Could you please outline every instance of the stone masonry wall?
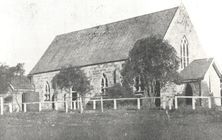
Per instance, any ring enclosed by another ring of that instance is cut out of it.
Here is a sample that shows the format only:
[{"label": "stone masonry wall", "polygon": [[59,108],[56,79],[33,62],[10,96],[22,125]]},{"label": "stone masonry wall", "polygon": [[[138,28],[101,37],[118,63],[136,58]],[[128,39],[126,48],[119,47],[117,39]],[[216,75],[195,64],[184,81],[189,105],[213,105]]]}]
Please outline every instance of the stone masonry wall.
[{"label": "stone masonry wall", "polygon": [[103,74],[105,74],[107,78],[108,82],[108,87],[112,86],[114,83],[114,71],[116,71],[116,83],[120,83],[121,79],[121,77],[120,72],[122,68],[122,63],[123,65],[124,61],[121,61],[117,62],[107,63],[96,65],[85,67],[82,68],[82,69],[90,79],[90,83],[93,88],[93,90],[91,92],[92,95],[100,94],[101,92],[101,81],[103,77]]},{"label": "stone masonry wall", "polygon": [[[185,7],[180,7],[176,13],[174,18],[171,23],[168,30],[165,35],[164,39],[168,41],[176,50],[179,57],[180,57],[180,50],[181,40],[185,35],[187,39],[189,44],[189,54],[190,62],[195,59],[201,58],[205,58],[206,56],[203,50],[204,49],[200,47],[200,44],[198,40],[197,35],[191,22],[187,13],[184,8]],[[113,78],[114,70],[116,70],[117,71],[116,76],[116,83],[120,83],[121,80],[120,71],[122,69],[122,65],[125,61],[120,61],[118,62],[105,63],[101,64],[88,66],[82,68],[82,69],[90,79],[90,83],[93,88],[90,95],[89,96],[99,95],[101,92],[101,81],[103,76],[103,72],[107,77],[108,81],[108,86],[112,86],[114,82]],[[47,81],[50,83],[50,88],[51,86],[52,87],[51,82],[52,78],[60,71],[55,71],[57,72],[51,72],[47,73],[37,74],[33,76],[33,81],[35,85],[36,91],[39,92],[40,96],[42,102],[43,100],[43,96],[45,92],[45,85]],[[183,94],[186,86],[185,85],[181,85],[177,86],[174,85],[172,90],[174,90],[168,94]],[[195,95],[200,93],[199,92],[198,87],[198,83],[191,83],[191,86]],[[68,93],[64,91],[60,91],[60,94],[57,100],[64,100],[64,96]],[[52,88],[51,88],[51,93],[53,94],[54,92]],[[166,91],[163,95],[167,94]]]},{"label": "stone masonry wall", "polygon": [[[195,59],[201,58],[205,58],[207,56],[206,55],[198,40],[198,38],[193,26],[187,13],[184,7],[182,6],[181,6],[176,13],[174,18],[171,23],[168,30],[165,35],[164,40],[167,40],[169,44],[170,44],[176,49],[178,57],[180,58],[180,52],[181,42],[184,36],[186,37],[188,41],[189,53],[189,62],[191,62]],[[185,95],[185,92],[186,84],[178,85],[170,84],[168,85],[167,86],[168,90],[164,91],[160,94],[163,94],[160,96],[166,96],[181,95]],[[197,83],[190,83],[190,84],[192,88],[194,96],[195,95],[199,95],[199,84]],[[181,67],[180,67],[178,71],[182,71]]]},{"label": "stone masonry wall", "polygon": [[[54,91],[52,87],[52,82],[51,82],[54,76],[58,73],[60,72],[58,71],[54,72],[44,73],[33,75],[32,80],[32,81],[35,86],[35,92],[38,92],[39,94],[39,101],[43,102],[47,102],[48,101],[44,101],[44,95],[46,91],[45,90],[47,82],[49,83],[50,91],[50,99],[52,102],[52,96],[54,93]],[[43,109],[52,108],[52,104],[48,103],[46,103],[42,105]]]},{"label": "stone masonry wall", "polygon": [[[176,49],[178,57],[180,57],[180,52],[181,42],[184,36],[186,37],[188,41],[189,53],[189,62],[191,62],[195,59],[204,58],[206,57],[206,55],[203,49],[200,44],[196,33],[188,15],[184,7],[182,6],[181,6],[176,13],[174,18],[171,23],[167,32],[164,38],[166,40]],[[181,69],[178,70],[181,71]]]},{"label": "stone masonry wall", "polygon": [[[85,73],[87,77],[89,77],[91,87],[92,87],[91,93],[87,95],[93,97],[91,96],[100,95],[101,93],[101,81],[104,73],[106,75],[108,82],[108,86],[112,86],[114,83],[114,71],[116,71],[116,83],[120,83],[121,78],[120,73],[121,68],[122,70],[122,65],[124,62],[125,61],[120,61],[118,62],[114,62],[101,64],[84,67],[82,69]],[[33,75],[32,82],[34,83],[36,92],[39,92],[40,101],[46,103],[42,105],[43,109],[50,109],[52,108],[52,104],[47,104],[47,101],[44,101],[44,97],[46,84],[48,82],[50,86],[50,101],[52,101],[52,97],[55,92],[53,88],[52,87],[52,81],[53,77],[60,71],[55,71],[57,72],[52,72],[44,73]],[[65,97],[71,97],[71,95],[69,95],[69,90],[62,90],[64,91],[58,90],[57,92],[59,93],[56,100],[59,101],[64,101],[65,99]],[[58,105],[59,107],[57,108],[63,108],[65,107],[64,103],[59,103]]]}]

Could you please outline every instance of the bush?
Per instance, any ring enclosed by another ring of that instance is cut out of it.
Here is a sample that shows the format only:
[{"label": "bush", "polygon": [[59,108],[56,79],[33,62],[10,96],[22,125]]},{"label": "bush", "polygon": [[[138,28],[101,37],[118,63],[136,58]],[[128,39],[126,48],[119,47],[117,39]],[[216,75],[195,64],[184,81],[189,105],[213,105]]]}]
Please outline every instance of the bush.
[{"label": "bush", "polygon": [[114,86],[107,88],[106,93],[106,98],[122,98],[135,97],[135,96],[132,90],[128,89],[124,87],[119,84],[115,84]]},{"label": "bush", "polygon": [[[123,109],[121,108],[129,109],[136,108],[137,104],[137,100],[127,100],[123,101],[121,100],[117,100],[117,109]],[[103,106],[104,110],[108,109],[112,109],[114,108],[114,104],[113,100],[109,100],[111,101],[103,101]],[[85,110],[92,110],[93,108],[93,101],[92,103],[91,101],[87,103],[85,107]],[[98,101],[96,103],[96,110],[100,110],[101,108],[101,103],[102,102]]]},{"label": "bush", "polygon": [[[136,97],[130,88],[128,89],[124,87],[119,84],[115,84],[114,86],[107,88],[106,93],[107,94],[103,96],[103,99],[109,99],[126,98],[132,98]],[[136,99],[135,101],[133,100],[126,100],[122,101],[118,100],[117,102],[117,106],[121,106],[136,105]],[[104,108],[109,109],[113,108],[114,104],[112,99],[111,101],[103,101],[103,104]],[[88,102],[86,106],[87,109],[92,109],[93,104],[92,102]],[[100,102],[95,103],[97,104],[97,108],[99,107],[100,109]]]},{"label": "bush", "polygon": [[[104,96],[104,99],[109,98],[109,99],[112,98],[131,98],[135,97],[134,93],[132,92],[133,91],[124,87],[119,84],[115,84],[114,86],[107,88],[106,92],[106,96]],[[113,108],[113,101],[105,101],[104,103],[104,107],[107,108]],[[125,105],[129,103],[130,102],[132,101],[119,101],[118,100],[118,105]],[[121,104],[119,104],[119,102],[121,102]]]}]

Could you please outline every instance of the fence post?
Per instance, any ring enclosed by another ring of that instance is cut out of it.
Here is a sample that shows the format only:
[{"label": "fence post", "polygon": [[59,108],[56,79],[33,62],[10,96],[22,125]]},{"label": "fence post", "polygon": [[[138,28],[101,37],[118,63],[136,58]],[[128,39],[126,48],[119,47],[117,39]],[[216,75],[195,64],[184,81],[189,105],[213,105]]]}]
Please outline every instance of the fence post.
[{"label": "fence post", "polygon": [[192,109],[195,110],[195,101],[196,101],[194,96],[193,98],[192,96]]},{"label": "fence post", "polygon": [[101,112],[103,112],[103,99],[101,95],[101,102],[100,100],[101,104]]},{"label": "fence post", "polygon": [[0,110],[1,108],[0,114],[3,115],[4,103],[3,104],[4,100],[3,102],[3,97],[0,97]]},{"label": "fence post", "polygon": [[168,102],[169,110],[172,110],[172,104],[173,100],[172,97],[170,97]]},{"label": "fence post", "polygon": [[54,101],[55,110],[57,111],[58,109],[57,103],[58,102]]},{"label": "fence post", "polygon": [[26,112],[26,103],[22,104],[24,105],[24,112]]},{"label": "fence post", "polygon": [[175,109],[178,109],[178,99],[176,95],[175,98]]},{"label": "fence post", "polygon": [[79,100],[80,104],[80,113],[83,113],[83,106],[82,101],[82,97],[80,97],[80,102]]},{"label": "fence post", "polygon": [[173,105],[169,104],[169,110],[172,110],[172,106]]},{"label": "fence post", "polygon": [[74,106],[74,110],[76,110],[76,101],[73,102]]},{"label": "fence post", "polygon": [[163,107],[164,111],[166,108],[167,100],[165,96],[163,96]]},{"label": "fence post", "polygon": [[140,98],[137,98],[137,109],[140,109]]},{"label": "fence post", "polygon": [[73,108],[73,103],[71,99],[70,106],[71,111]]},{"label": "fence post", "polygon": [[97,109],[96,108],[96,102],[97,101],[93,100],[93,110]]},{"label": "fence post", "polygon": [[68,110],[68,103],[69,102],[65,101],[65,111],[67,114]]},{"label": "fence post", "polygon": [[39,112],[42,110],[41,103],[40,101],[39,104]]},{"label": "fence post", "polygon": [[12,103],[10,103],[9,106],[9,112],[12,113]]},{"label": "fence post", "polygon": [[80,97],[78,97],[76,101],[77,101],[77,109],[79,109],[79,105],[80,101],[79,103]]},{"label": "fence post", "polygon": [[116,99],[112,100],[114,101],[114,110],[118,109],[117,108],[117,106]]},{"label": "fence post", "polygon": [[208,103],[210,110],[212,108],[211,103],[211,97],[208,97]]}]

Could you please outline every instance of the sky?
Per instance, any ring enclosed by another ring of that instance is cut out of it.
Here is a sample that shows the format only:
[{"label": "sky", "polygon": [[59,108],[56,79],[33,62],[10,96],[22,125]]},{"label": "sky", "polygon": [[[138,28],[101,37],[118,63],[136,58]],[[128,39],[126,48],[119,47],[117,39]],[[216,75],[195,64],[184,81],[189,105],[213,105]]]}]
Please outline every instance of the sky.
[{"label": "sky", "polygon": [[222,7],[221,9],[222,1],[220,0],[8,0],[6,1],[0,0],[0,63],[6,64],[12,66],[18,63],[25,63],[26,74],[28,74],[30,71],[38,61],[48,47],[56,35],[95,26],[146,14],[165,9],[181,5],[182,3],[184,5],[189,15],[200,40],[201,45],[205,50],[209,57],[214,57],[217,63],[222,67],[222,48],[221,44],[222,22]]}]

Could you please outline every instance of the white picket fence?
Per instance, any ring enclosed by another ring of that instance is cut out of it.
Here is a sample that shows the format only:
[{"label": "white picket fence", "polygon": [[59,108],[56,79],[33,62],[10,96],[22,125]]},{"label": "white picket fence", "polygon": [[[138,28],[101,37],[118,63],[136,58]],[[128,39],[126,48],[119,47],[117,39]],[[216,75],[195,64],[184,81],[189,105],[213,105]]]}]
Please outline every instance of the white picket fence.
[{"label": "white picket fence", "polygon": [[[100,105],[100,109],[102,113],[104,111],[104,107],[103,103],[107,101],[112,101],[113,103],[113,109],[115,110],[118,108],[117,103],[119,101],[124,101],[135,100],[137,103],[137,109],[141,109],[141,101],[147,99],[161,99],[161,104],[163,109],[165,109],[168,107],[169,110],[171,110],[173,106],[173,100],[175,101],[174,104],[175,109],[178,109],[178,100],[181,99],[186,99],[191,98],[192,100],[192,109],[196,110],[196,100],[199,99],[207,99],[208,101],[208,108],[212,108],[212,106],[211,99],[214,98],[222,98],[222,97],[218,97],[200,96],[176,96],[172,97],[168,96],[169,97],[150,97],[132,98],[114,98],[104,99],[103,97],[99,98],[91,98],[87,101],[93,103],[92,106],[93,110],[96,110],[96,105],[99,101]],[[45,104],[54,104],[55,108],[55,110],[58,110],[58,103],[64,103],[65,105],[65,110],[66,114],[69,110],[80,110],[81,114],[83,111],[83,104],[81,96],[78,100],[74,101],[56,101],[38,102],[29,102],[23,103],[23,112],[27,112],[27,105],[33,104],[38,104],[39,108],[39,112],[42,111],[42,105]],[[12,110],[12,104],[10,103],[4,103],[3,97],[0,97],[0,115],[3,115],[4,106],[8,106],[9,107],[9,111],[11,114]]]},{"label": "white picket fence", "polygon": [[55,110],[58,110],[57,106],[58,108],[57,104],[60,103],[64,103],[65,105],[65,112],[68,112],[68,101],[49,101],[45,102],[29,102],[23,103],[23,111],[26,112],[27,112],[27,105],[31,105],[32,103],[32,105],[37,104],[39,105],[39,109],[38,107],[39,112],[42,111],[42,105],[45,104],[54,104],[55,106]]},{"label": "white picket fence", "polygon": [[211,98],[222,98],[220,97],[216,97],[202,96],[175,96],[174,101],[175,99],[175,109],[178,109],[178,99],[181,99],[179,98],[184,99],[188,99],[188,98],[192,99],[192,109],[195,110],[196,106],[196,100],[199,99],[207,99],[208,101],[208,107],[211,108],[212,108]]},{"label": "white picket fence", "polygon": [[[96,108],[96,102],[100,102],[101,111],[103,112],[104,109],[102,108],[104,108],[103,103],[106,101],[113,101],[113,109],[116,110],[117,108],[117,101],[136,100],[137,102],[137,109],[140,109],[141,107],[141,103],[140,102],[142,101],[139,101],[143,99],[141,98],[118,98],[108,99],[104,99],[101,97],[102,98],[95,99],[91,99],[87,102],[93,102],[93,110],[97,109]],[[154,97],[157,98],[161,98],[159,97]]]}]

